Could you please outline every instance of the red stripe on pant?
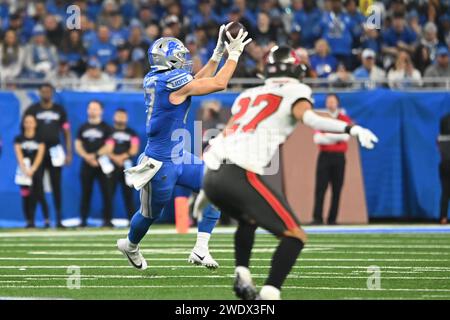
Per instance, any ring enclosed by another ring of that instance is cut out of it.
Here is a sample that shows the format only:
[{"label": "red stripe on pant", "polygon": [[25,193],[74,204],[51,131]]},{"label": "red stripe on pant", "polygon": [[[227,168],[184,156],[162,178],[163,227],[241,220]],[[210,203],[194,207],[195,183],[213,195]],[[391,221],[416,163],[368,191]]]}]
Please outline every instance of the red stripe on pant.
[{"label": "red stripe on pant", "polygon": [[256,190],[269,204],[274,210],[284,223],[289,230],[292,230],[298,227],[296,222],[285,208],[271,191],[263,184],[255,173],[246,170],[246,175],[249,182]]}]

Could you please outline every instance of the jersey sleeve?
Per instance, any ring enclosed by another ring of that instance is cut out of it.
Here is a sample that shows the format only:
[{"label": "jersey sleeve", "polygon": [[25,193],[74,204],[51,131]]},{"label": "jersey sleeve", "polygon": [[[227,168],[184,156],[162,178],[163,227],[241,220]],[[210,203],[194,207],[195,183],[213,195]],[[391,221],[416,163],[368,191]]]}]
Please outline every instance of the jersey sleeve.
[{"label": "jersey sleeve", "polygon": [[65,130],[66,130],[70,129],[70,125],[67,118],[67,114],[64,108],[65,107],[60,106],[59,108],[60,112],[60,120],[61,128]]},{"label": "jersey sleeve", "polygon": [[84,127],[85,126],[82,126],[78,129],[77,134],[77,139],[79,140],[83,140],[82,135]]},{"label": "jersey sleeve", "polygon": [[309,101],[313,106],[314,104],[314,100],[312,94],[312,90],[309,86],[302,84],[297,84],[299,85],[295,85],[295,87],[289,88],[288,89],[289,94],[293,94],[294,96],[294,101],[305,99]]},{"label": "jersey sleeve", "polygon": [[15,137],[14,140],[14,144],[18,144],[22,142],[23,140],[21,135],[19,135]]},{"label": "jersey sleeve", "polygon": [[164,88],[170,92],[179,90],[180,89],[187,84],[193,80],[193,76],[189,73],[186,71],[182,69],[175,69],[166,76],[164,80]]}]

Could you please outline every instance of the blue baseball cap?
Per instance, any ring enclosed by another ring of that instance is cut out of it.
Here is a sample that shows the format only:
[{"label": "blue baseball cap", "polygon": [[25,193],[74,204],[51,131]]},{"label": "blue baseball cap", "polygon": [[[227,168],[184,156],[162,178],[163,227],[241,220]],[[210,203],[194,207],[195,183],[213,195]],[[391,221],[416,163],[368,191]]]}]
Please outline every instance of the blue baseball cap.
[{"label": "blue baseball cap", "polygon": [[32,31],[32,36],[36,36],[43,35],[45,34],[45,30],[43,26],[39,24],[35,25]]},{"label": "blue baseball cap", "polygon": [[439,56],[447,56],[449,55],[449,51],[447,47],[443,46],[442,46],[438,48],[436,53],[438,57]]},{"label": "blue baseball cap", "polygon": [[99,61],[95,57],[91,57],[90,59],[89,57],[88,63],[88,67],[91,68],[101,68],[101,65]]}]

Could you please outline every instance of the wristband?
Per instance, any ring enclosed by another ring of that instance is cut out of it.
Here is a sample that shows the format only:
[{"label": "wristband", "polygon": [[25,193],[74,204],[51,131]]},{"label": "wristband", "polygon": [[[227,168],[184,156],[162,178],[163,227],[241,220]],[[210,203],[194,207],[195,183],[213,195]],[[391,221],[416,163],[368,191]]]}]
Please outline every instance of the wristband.
[{"label": "wristband", "polygon": [[345,128],[345,133],[350,134],[351,128],[352,130],[353,125],[347,125]]}]

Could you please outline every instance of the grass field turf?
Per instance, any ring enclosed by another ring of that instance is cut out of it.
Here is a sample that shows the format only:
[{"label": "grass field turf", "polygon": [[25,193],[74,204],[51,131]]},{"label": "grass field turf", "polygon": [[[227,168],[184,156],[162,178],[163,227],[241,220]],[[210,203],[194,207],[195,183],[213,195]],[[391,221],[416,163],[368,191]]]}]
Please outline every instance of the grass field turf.
[{"label": "grass field turf", "polygon": [[[195,233],[180,235],[165,227],[152,227],[153,234],[147,235],[141,246],[150,268],[143,272],[131,268],[115,247],[115,240],[126,234],[126,230],[111,230],[97,229],[62,231],[30,231],[18,230],[0,231],[0,297],[21,297],[94,299],[235,299],[231,289],[233,277],[233,242],[232,229],[222,229],[214,234],[211,243],[211,252],[221,265],[219,269],[213,270],[187,264],[187,258],[195,240]],[[287,280],[282,293],[283,299],[450,299],[450,233],[404,233],[332,234],[310,234],[308,243]],[[276,239],[269,234],[257,234],[251,268],[256,284],[261,287],[267,274],[272,252],[277,244]],[[368,266],[380,266],[381,276],[381,290],[367,290]],[[79,266],[81,271],[81,289],[68,289],[66,285],[68,276],[67,270],[68,266]]]}]

